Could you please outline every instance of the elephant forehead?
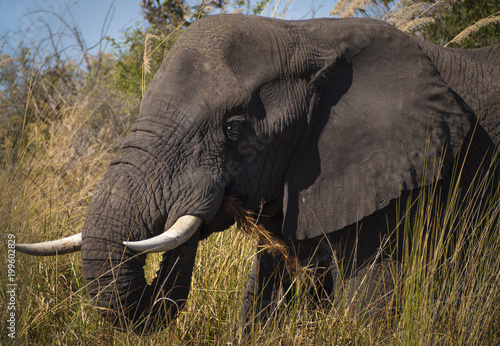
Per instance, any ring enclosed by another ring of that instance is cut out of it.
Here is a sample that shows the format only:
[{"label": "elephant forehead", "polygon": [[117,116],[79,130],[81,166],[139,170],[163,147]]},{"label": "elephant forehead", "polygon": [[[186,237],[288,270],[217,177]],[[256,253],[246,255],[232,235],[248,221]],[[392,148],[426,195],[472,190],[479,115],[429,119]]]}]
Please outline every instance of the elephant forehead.
[{"label": "elephant forehead", "polygon": [[219,56],[202,55],[198,49],[188,49],[182,47],[174,52],[171,52],[149,86],[141,104],[141,113],[151,116],[163,115],[173,111],[183,115],[196,113],[198,117],[219,113],[223,110],[228,109],[244,102],[250,98],[251,92],[245,87],[241,81]]},{"label": "elephant forehead", "polygon": [[307,44],[300,39],[301,26],[294,22],[279,21],[268,18],[252,16],[221,15],[202,19],[189,26],[179,38],[170,53],[173,56],[180,52],[184,55],[186,50],[196,51],[198,56],[202,58],[205,64],[215,71],[218,66],[225,66],[238,80],[239,84],[248,89],[252,89],[259,85],[265,84],[283,74],[288,67],[297,66],[298,60],[304,61],[303,53]]},{"label": "elephant forehead", "polygon": [[[255,40],[265,40],[266,34],[272,28],[274,32],[277,29],[275,21],[263,17],[224,15],[207,17],[197,21],[188,27],[179,38],[176,43],[177,46],[187,46],[196,47],[203,50],[218,50],[225,54],[231,53],[236,48],[241,48],[241,46],[252,46],[245,39],[249,39],[253,42]],[[253,48],[261,48],[261,46],[257,45]],[[287,26],[284,21],[281,26]]]}]

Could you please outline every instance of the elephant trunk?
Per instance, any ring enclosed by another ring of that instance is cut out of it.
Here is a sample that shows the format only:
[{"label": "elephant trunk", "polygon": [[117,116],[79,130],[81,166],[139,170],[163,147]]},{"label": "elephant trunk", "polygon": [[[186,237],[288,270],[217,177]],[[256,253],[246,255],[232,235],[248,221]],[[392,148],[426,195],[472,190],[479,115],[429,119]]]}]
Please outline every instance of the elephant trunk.
[{"label": "elephant trunk", "polygon": [[133,178],[130,168],[115,167],[110,168],[101,182],[88,208],[86,221],[82,233],[82,253],[83,269],[91,299],[105,317],[114,324],[125,329],[132,329],[139,333],[148,332],[164,324],[175,317],[186,301],[189,291],[199,236],[199,229],[180,246],[164,253],[162,262],[155,278],[149,286],[144,277],[145,254],[134,251],[127,247],[123,242],[147,239],[161,232],[167,222],[166,212],[160,212],[154,200],[154,193],[148,193],[148,187],[143,185],[144,179]]},{"label": "elephant trunk", "polygon": [[[148,285],[145,280],[143,267],[145,263],[145,255],[138,255],[120,245],[107,242],[105,246],[102,239],[94,239],[90,236],[84,236],[82,248],[82,254],[85,277],[91,298],[104,316],[114,324],[125,329],[131,328],[140,333],[147,332],[165,324],[176,316],[186,301],[189,291],[192,273],[198,242],[198,231],[194,236],[181,246],[171,251],[164,253],[162,262],[155,278],[152,283]],[[84,254],[92,254],[90,259]]]}]

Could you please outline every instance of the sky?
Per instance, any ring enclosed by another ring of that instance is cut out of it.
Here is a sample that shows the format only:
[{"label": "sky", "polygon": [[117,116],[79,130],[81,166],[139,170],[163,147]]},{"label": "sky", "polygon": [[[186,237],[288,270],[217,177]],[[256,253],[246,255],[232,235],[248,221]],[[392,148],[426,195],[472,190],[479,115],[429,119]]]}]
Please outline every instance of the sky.
[{"label": "sky", "polygon": [[[49,37],[52,37],[53,44],[62,39],[62,46],[67,47],[67,55],[79,51],[73,31],[76,27],[90,53],[98,52],[101,37],[108,36],[119,40],[123,30],[144,21],[142,14],[139,0],[0,0],[0,54],[12,54],[21,42],[28,46],[49,44]],[[307,19],[313,17],[326,17],[338,0],[272,0],[268,9],[264,11],[263,15],[271,16],[275,5],[279,3],[278,14],[282,13],[288,1],[288,11],[285,19]],[[188,4],[197,4],[199,0],[187,0]],[[106,50],[110,46],[105,44],[99,48]],[[255,4],[258,0],[252,0],[250,4]]]}]

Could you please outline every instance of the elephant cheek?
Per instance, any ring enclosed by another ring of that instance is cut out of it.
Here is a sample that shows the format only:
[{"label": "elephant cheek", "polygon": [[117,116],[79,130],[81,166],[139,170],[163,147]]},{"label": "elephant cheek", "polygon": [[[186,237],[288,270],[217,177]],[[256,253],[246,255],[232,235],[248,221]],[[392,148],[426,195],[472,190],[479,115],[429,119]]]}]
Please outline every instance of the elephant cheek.
[{"label": "elephant cheek", "polygon": [[[219,209],[224,195],[225,184],[219,179],[215,179],[211,173],[202,169],[193,171],[181,180],[181,182],[178,186],[180,198],[175,201],[168,212],[169,215],[166,227],[170,227],[181,215],[193,215],[202,218],[205,223],[209,223],[213,220]],[[168,190],[164,193],[169,194],[172,192]]]}]

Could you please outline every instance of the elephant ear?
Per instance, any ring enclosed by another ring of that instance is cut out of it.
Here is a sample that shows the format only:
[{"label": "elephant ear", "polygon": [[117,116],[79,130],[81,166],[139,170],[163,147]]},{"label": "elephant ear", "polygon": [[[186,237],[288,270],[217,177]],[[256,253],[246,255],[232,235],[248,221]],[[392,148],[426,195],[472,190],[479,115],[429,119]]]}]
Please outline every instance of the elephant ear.
[{"label": "elephant ear", "polygon": [[464,138],[472,127],[469,116],[460,104],[455,95],[443,81],[435,67],[420,49],[416,41],[399,32],[384,26],[391,34],[375,36],[364,48],[352,47],[344,43],[332,62],[320,69],[309,83],[312,104],[308,115],[309,131],[292,160],[285,181],[283,234],[301,240],[332,232],[355,223],[388,205],[391,200],[396,199],[405,191],[418,188],[439,180],[451,167]]}]

